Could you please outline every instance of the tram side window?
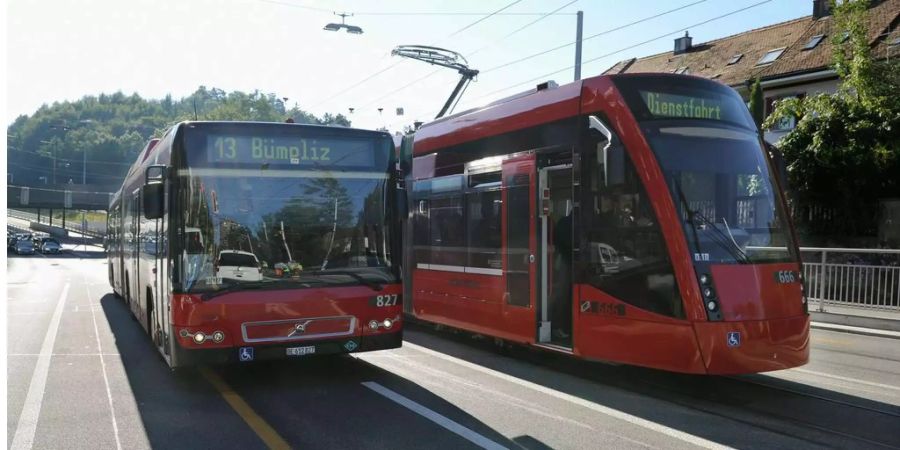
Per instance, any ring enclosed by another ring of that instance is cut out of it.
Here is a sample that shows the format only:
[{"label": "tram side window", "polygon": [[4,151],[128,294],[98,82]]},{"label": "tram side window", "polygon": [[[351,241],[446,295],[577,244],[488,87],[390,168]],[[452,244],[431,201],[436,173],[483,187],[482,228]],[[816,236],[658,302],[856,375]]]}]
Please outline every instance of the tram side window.
[{"label": "tram side window", "polygon": [[684,313],[673,270],[661,231],[645,189],[639,178],[632,162],[621,145],[609,148],[604,158],[603,151],[606,141],[591,133],[587,148],[593,162],[585,176],[590,179],[593,212],[587,236],[587,258],[589,283],[624,302],[655,313],[673,317],[683,317]]},{"label": "tram side window", "polygon": [[489,191],[478,191],[467,194],[467,226],[469,257],[467,266],[481,268],[502,269],[501,236],[501,190],[491,190]]},{"label": "tram side window", "polygon": [[429,219],[430,201],[426,198],[417,198],[415,201],[415,209],[413,213],[413,237],[414,259],[416,263],[428,264],[430,260],[430,244]]},{"label": "tram side window", "polygon": [[466,261],[465,225],[463,214],[462,196],[457,195],[448,197],[432,198],[430,212],[430,238],[431,252],[429,264],[465,267]]}]

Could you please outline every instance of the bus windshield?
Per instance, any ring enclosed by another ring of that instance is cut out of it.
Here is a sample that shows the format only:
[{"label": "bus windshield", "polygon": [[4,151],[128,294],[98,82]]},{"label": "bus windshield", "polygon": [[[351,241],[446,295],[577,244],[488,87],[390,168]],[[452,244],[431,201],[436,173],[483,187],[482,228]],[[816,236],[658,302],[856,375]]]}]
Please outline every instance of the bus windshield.
[{"label": "bus windshield", "polygon": [[751,263],[793,261],[791,236],[774,175],[757,134],[757,130],[743,101],[732,89],[712,81],[696,78],[651,75],[617,78],[616,82],[638,122],[661,167],[680,218],[695,262],[724,263]]},{"label": "bus windshield", "polygon": [[309,128],[299,126],[272,128],[234,124],[232,128],[188,130],[185,140],[186,163],[178,169],[178,183],[183,209],[179,256],[181,285],[184,292],[207,292],[250,282],[257,289],[261,283],[277,288],[296,288],[396,282],[390,256],[392,238],[388,187],[393,163],[391,140],[379,137],[344,136],[337,130],[329,135],[310,134]]}]

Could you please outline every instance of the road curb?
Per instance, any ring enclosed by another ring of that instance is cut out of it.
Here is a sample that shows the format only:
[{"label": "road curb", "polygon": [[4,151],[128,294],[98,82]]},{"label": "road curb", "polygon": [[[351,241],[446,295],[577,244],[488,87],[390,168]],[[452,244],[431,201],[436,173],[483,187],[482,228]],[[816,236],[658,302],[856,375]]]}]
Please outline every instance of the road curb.
[{"label": "road curb", "polygon": [[887,330],[883,330],[868,328],[819,322],[811,322],[811,328],[832,331],[879,337],[886,338],[896,339],[900,340],[900,332]]}]

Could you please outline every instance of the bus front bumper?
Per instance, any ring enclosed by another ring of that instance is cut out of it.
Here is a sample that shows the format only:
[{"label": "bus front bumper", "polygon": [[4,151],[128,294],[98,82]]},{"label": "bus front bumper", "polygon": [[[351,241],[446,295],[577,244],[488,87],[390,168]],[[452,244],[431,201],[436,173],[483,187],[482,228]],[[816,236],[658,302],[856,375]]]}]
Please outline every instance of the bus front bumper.
[{"label": "bus front bumper", "polygon": [[238,347],[186,349],[176,341],[175,346],[176,359],[175,366],[214,364],[243,363],[257,361],[295,359],[321,355],[330,355],[361,352],[399,348],[402,344],[402,329],[395,332],[358,336],[350,336],[337,339],[314,340],[281,344],[273,344]]}]

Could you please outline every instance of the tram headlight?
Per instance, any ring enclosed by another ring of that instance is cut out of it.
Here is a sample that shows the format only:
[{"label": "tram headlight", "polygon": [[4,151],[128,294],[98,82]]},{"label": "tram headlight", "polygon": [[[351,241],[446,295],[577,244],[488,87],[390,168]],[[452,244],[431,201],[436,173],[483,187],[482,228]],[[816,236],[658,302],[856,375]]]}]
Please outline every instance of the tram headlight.
[{"label": "tram headlight", "polygon": [[711,278],[710,275],[706,274],[701,274],[700,277],[700,283],[704,286],[709,286],[711,282]]},{"label": "tram headlight", "polygon": [[193,335],[193,339],[196,344],[202,344],[206,341],[207,337],[202,331],[198,331]]}]

